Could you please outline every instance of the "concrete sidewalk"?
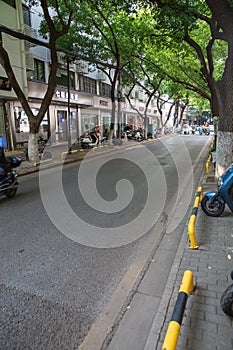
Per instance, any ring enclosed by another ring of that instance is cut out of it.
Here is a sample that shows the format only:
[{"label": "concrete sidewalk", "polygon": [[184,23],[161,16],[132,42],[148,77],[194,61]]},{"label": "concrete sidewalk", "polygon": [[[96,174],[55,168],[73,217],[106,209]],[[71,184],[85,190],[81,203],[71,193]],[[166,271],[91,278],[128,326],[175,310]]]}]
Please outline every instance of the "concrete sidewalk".
[{"label": "concrete sidewalk", "polygon": [[67,143],[63,143],[51,146],[45,148],[45,152],[48,151],[52,154],[50,159],[44,159],[43,153],[41,156],[40,164],[38,165],[32,163],[27,160],[25,156],[25,152],[19,149],[19,150],[5,152],[6,156],[18,155],[22,157],[22,162],[20,166],[16,169],[19,176],[45,169],[57,166],[66,163],[78,161],[83,159],[88,152],[90,156],[96,156],[107,152],[120,150],[123,148],[127,148],[134,147],[137,145],[147,143],[151,141],[155,141],[155,139],[151,140],[147,140],[139,143],[133,141],[123,142],[123,144],[119,146],[115,145],[102,145],[95,147],[91,149],[83,149],[78,145],[72,145],[72,151],[68,154]]},{"label": "concrete sidewalk", "polygon": [[[189,241],[187,233],[187,224],[184,230],[182,238],[164,290],[153,288],[153,279],[159,279],[162,285],[165,271],[159,274],[158,269],[169,257],[168,250],[165,255],[162,245],[154,257],[147,273],[138,288],[114,335],[103,348],[110,350],[153,350],[162,349],[163,343],[178,295],[179,289],[185,270],[192,270],[196,289],[189,297],[187,302],[176,349],[181,350],[233,350],[233,319],[223,313],[220,307],[220,298],[225,289],[232,283],[230,273],[233,269],[233,215],[227,207],[221,217],[215,218],[206,216],[199,206],[195,228],[195,236],[200,249],[194,250],[189,248]],[[201,182],[204,192],[210,190],[216,190],[216,183],[212,164],[210,174],[204,176]]]},{"label": "concrete sidewalk", "polygon": [[26,159],[25,154],[22,150],[18,150],[5,152],[6,156],[12,156],[17,155],[22,158],[22,162],[20,166],[16,168],[18,176],[20,176],[39,171],[40,170],[55,167],[62,164],[80,160],[84,157],[87,152],[91,152],[94,155],[96,155],[110,150],[106,147],[98,147],[94,149],[83,150],[79,148],[74,150],[68,155],[67,148],[67,143],[65,144],[59,144],[45,149],[51,153],[51,158],[47,159],[43,159],[43,153],[40,160],[40,164],[34,164]]}]

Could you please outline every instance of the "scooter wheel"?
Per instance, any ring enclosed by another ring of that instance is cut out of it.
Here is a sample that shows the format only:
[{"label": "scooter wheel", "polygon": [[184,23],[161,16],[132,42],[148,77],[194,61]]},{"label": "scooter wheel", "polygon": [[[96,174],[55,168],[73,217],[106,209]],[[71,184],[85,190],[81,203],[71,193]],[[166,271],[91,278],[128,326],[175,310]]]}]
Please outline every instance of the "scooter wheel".
[{"label": "scooter wheel", "polygon": [[221,297],[220,302],[220,306],[223,312],[229,316],[233,317],[233,284],[232,284],[225,290]]},{"label": "scooter wheel", "polygon": [[6,196],[9,198],[13,197],[13,195],[14,197],[17,191],[17,187],[15,187],[10,189],[6,192]]},{"label": "scooter wheel", "polygon": [[206,215],[214,217],[220,216],[224,211],[225,207],[225,204],[224,204],[217,199],[213,201],[212,201],[206,196],[204,196],[201,202],[201,206],[203,211],[204,211]]}]

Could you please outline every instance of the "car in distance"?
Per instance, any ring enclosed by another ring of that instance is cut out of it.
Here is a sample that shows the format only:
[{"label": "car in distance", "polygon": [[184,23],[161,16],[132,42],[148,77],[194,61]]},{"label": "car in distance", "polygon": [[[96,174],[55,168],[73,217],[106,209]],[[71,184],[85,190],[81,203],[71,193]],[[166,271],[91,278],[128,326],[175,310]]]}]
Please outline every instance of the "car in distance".
[{"label": "car in distance", "polygon": [[214,135],[214,125],[209,125],[208,129],[209,127],[209,131],[210,135]]}]

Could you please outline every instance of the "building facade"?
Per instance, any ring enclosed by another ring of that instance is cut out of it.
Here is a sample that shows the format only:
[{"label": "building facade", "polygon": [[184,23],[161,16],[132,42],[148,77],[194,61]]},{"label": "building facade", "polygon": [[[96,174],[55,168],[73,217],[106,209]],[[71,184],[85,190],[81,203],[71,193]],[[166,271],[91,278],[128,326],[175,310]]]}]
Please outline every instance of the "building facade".
[{"label": "building facade", "polygon": [[[76,141],[84,131],[89,130],[98,125],[102,134],[109,130],[111,121],[112,109],[112,102],[110,96],[110,83],[106,75],[101,71],[89,69],[90,65],[84,61],[79,61],[68,64],[64,59],[64,55],[59,53],[60,66],[57,73],[57,87],[49,108],[41,124],[39,133],[46,139],[50,139],[51,143],[67,142],[70,134],[72,142]],[[3,33],[3,44],[9,54],[12,66],[21,87],[27,98],[32,111],[36,115],[43,100],[47,86],[50,62],[50,52],[46,47],[34,45],[30,42],[7,35]],[[23,142],[28,140],[29,130],[29,120],[13,90],[1,88],[8,81],[4,71],[0,66],[0,113],[0,140],[6,149],[14,149]],[[0,14],[1,23],[7,27],[24,33],[34,38],[39,38],[38,33],[41,9],[37,7],[29,8],[20,0],[0,0],[0,4],[3,10]],[[116,113],[119,118],[118,109],[120,103],[120,109],[122,125],[131,125],[133,129],[144,126],[143,116],[145,109],[145,96],[143,91],[138,89],[133,91],[130,104],[124,97],[119,103],[116,97]],[[159,127],[159,121],[156,104],[152,102],[147,111],[148,121],[151,131]]]}]

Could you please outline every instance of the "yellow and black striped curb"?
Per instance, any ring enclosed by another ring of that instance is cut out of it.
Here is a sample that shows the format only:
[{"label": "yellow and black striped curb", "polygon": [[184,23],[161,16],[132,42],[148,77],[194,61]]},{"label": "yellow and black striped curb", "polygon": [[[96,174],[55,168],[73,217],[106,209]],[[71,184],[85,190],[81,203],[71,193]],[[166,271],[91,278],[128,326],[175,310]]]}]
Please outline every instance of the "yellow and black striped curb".
[{"label": "yellow and black striped curb", "polygon": [[193,249],[198,249],[199,247],[199,246],[196,241],[195,232],[195,223],[198,211],[199,204],[203,197],[203,191],[201,186],[199,186],[197,190],[196,194],[192,211],[189,221],[188,226],[188,231],[190,244],[190,248]]},{"label": "yellow and black striped curb", "polygon": [[177,343],[180,331],[183,316],[188,298],[189,293],[193,291],[194,289],[194,282],[193,275],[192,271],[188,270],[187,269],[184,273],[181,285],[180,286],[179,292],[173,312],[166,334],[162,348],[162,350],[175,350],[176,348]]}]

